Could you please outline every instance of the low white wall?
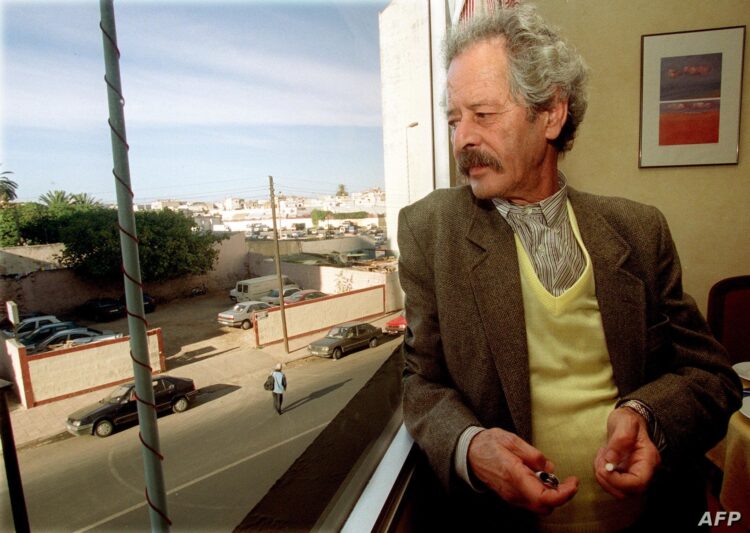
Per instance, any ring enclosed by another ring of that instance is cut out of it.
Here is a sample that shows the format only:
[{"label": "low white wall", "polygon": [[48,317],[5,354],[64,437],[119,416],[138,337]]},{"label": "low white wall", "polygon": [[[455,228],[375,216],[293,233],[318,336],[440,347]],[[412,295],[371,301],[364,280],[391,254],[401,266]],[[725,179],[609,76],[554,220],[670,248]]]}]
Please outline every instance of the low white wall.
[{"label": "low white wall", "polygon": [[15,274],[24,274],[36,271],[62,268],[57,259],[61,254],[64,249],[64,245],[57,243],[52,244],[33,245],[6,247],[0,250],[0,274],[6,275]]},{"label": "low white wall", "polygon": [[[133,362],[130,355],[129,336],[70,348],[57,350],[34,355],[26,355],[26,348],[12,340],[6,341],[6,347],[14,372],[14,380],[20,401],[26,408],[111,386],[133,378]],[[146,333],[150,365],[154,372],[164,372],[166,368],[161,329],[157,328]]]},{"label": "low white wall", "polygon": [[25,347],[14,339],[8,339],[4,341],[5,351],[2,355],[3,359],[1,366],[4,372],[3,378],[14,384],[14,391],[16,395],[21,401],[24,407],[28,407],[24,401],[28,396],[27,391],[28,385],[24,378],[24,369],[22,363],[25,357]]},{"label": "low white wall", "polygon": [[[385,310],[385,287],[381,285],[346,293],[289,305],[285,307],[287,330],[288,337],[292,338],[327,329],[334,325],[383,314]],[[256,318],[255,330],[257,346],[283,341],[283,328],[280,309],[277,308],[268,312],[265,316]]]},{"label": "low white wall", "polygon": [[[305,289],[316,289],[329,294],[338,294],[370,287],[383,285],[385,289],[385,311],[390,312],[402,309],[404,305],[403,292],[401,288],[397,271],[389,272],[370,271],[347,268],[289,263],[282,262],[282,272]],[[250,253],[250,268],[257,275],[275,274],[275,265],[273,261],[268,261],[262,255]]]}]

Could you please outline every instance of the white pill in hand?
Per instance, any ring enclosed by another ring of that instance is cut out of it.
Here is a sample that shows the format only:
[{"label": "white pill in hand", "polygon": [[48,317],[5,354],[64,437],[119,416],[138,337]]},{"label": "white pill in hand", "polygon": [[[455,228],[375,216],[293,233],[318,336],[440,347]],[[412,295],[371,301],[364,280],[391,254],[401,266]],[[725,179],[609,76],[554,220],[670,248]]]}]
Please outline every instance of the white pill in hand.
[{"label": "white pill in hand", "polygon": [[606,463],[605,465],[605,469],[609,472],[611,472],[615,470],[615,465],[612,463]]}]

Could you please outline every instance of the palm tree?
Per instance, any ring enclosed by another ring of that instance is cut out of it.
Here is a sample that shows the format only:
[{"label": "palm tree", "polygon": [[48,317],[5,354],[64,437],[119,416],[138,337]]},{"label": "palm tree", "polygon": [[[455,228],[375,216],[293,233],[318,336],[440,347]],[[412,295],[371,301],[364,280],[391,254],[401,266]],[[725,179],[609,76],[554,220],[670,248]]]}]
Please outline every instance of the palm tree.
[{"label": "palm tree", "polygon": [[11,202],[17,198],[16,190],[18,186],[16,182],[10,179],[8,176],[14,173],[10,171],[2,171],[0,174],[0,205],[4,205]]},{"label": "palm tree", "polygon": [[102,205],[100,201],[95,198],[87,193],[78,193],[76,194],[71,194],[69,197],[70,203],[78,206],[87,207],[97,207]]},{"label": "palm tree", "polygon": [[50,191],[39,197],[39,201],[50,209],[70,205],[72,202],[72,198],[67,192],[60,190],[53,190],[55,191]]}]

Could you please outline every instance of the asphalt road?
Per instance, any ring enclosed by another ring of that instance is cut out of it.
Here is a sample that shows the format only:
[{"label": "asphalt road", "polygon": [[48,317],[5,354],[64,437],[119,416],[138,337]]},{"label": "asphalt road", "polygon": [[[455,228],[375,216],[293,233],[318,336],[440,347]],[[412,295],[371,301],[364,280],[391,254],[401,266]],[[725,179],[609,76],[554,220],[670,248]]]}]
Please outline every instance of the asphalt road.
[{"label": "asphalt road", "polygon": [[[338,361],[312,358],[296,362],[286,369],[290,389],[285,396],[284,415],[278,416],[272,408],[271,395],[258,387],[223,386],[204,390],[187,412],[159,417],[159,428],[169,512],[173,531],[231,531],[386,359],[401,339],[393,339],[375,348],[356,352]],[[137,427],[122,430],[105,439],[91,437],[63,438],[56,442],[18,452],[26,501],[32,532],[79,531],[150,531],[150,525],[144,494],[143,462]],[[0,531],[13,531],[7,491],[3,478],[0,488]]]}]

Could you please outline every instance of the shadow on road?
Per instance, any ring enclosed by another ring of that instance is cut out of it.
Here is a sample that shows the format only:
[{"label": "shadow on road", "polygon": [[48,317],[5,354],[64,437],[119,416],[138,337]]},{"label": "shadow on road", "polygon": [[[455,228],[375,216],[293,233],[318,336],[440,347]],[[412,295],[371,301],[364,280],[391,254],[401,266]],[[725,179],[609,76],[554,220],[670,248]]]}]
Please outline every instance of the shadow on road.
[{"label": "shadow on road", "polygon": [[212,346],[207,346],[197,350],[189,351],[177,357],[167,357],[166,360],[168,369],[172,370],[173,369],[202,360],[217,356],[239,349],[239,346],[232,347],[228,349],[220,351],[214,351],[217,349]]},{"label": "shadow on road", "polygon": [[351,378],[346,380],[326,387],[317,391],[311,393],[307,396],[293,402],[281,410],[285,413],[299,407],[304,404],[324,396],[329,393],[341,387],[351,380]]},{"label": "shadow on road", "polygon": [[216,384],[198,388],[198,392],[191,406],[196,407],[227,395],[240,389],[241,387],[235,385],[223,384]]}]

